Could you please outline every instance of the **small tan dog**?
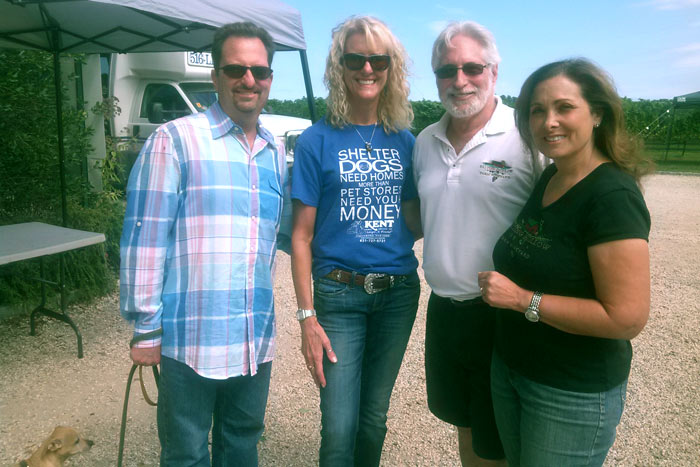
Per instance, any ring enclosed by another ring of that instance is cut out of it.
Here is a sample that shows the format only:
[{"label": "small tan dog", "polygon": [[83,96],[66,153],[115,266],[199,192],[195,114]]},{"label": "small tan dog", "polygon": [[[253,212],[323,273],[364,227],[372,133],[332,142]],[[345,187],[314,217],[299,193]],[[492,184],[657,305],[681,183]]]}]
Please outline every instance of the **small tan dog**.
[{"label": "small tan dog", "polygon": [[26,460],[15,465],[22,467],[62,467],[67,458],[76,454],[90,450],[94,441],[81,437],[76,430],[70,427],[59,426],[54,429],[52,433],[32,455]]}]

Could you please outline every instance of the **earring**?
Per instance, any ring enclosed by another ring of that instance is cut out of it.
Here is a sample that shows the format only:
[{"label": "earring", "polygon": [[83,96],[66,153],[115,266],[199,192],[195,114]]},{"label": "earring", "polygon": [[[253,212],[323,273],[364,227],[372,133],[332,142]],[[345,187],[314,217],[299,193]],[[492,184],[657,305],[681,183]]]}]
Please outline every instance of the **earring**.
[{"label": "earring", "polygon": [[596,129],[600,126],[600,122],[596,122],[594,125],[594,129],[595,127]]}]

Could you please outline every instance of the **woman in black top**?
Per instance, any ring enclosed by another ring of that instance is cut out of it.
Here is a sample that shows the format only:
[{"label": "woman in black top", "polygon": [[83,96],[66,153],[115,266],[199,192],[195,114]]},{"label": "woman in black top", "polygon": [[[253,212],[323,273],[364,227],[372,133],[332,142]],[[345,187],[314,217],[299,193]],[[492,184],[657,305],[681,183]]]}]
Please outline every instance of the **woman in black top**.
[{"label": "woman in black top", "polygon": [[601,465],[613,443],[623,407],[632,353],[630,340],[642,330],[648,318],[650,289],[648,237],[651,219],[637,184],[647,165],[625,130],[621,102],[609,77],[595,65],[581,58],[547,64],[532,74],[523,85],[516,107],[516,120],[523,140],[555,161],[544,172],[522,212],[496,244],[493,256],[496,271],[478,273],[484,300],[499,310],[492,376],[493,400],[498,426],[510,466]]}]

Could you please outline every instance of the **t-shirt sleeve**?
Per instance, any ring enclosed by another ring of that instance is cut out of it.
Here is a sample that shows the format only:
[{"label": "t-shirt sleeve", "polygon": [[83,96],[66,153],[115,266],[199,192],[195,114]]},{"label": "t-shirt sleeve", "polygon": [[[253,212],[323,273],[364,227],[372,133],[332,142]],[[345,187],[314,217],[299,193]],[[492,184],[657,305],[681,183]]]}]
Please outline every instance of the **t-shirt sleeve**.
[{"label": "t-shirt sleeve", "polygon": [[589,228],[585,229],[586,233],[584,240],[587,246],[618,240],[632,238],[641,238],[648,241],[650,226],[650,216],[646,205],[641,193],[632,191],[628,189],[620,189],[605,194],[599,197],[593,202],[587,218]]},{"label": "t-shirt sleeve", "polygon": [[308,133],[301,135],[296,144],[295,149],[295,158],[292,170],[292,184],[291,195],[292,199],[296,199],[309,206],[318,207],[321,186],[320,141],[316,144],[311,144],[311,140],[318,140],[321,138],[311,138]]}]

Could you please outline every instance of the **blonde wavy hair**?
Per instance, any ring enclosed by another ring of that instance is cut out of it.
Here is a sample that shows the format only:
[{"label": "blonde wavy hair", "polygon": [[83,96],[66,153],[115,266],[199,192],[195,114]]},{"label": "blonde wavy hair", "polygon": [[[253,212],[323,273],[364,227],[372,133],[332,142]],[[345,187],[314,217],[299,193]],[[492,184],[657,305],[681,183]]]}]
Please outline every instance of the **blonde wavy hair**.
[{"label": "blonde wavy hair", "polygon": [[353,34],[363,34],[371,48],[379,45],[385,48],[391,60],[386,84],[380,95],[377,112],[378,120],[387,133],[410,128],[414,117],[412,108],[408,100],[409,86],[407,81],[408,71],[408,59],[404,48],[383,22],[370,16],[352,16],[334,29],[332,35],[332,42],[326,64],[324,82],[328,90],[326,119],[333,127],[342,127],[350,125],[351,106],[347,96],[347,88],[343,78],[345,66],[341,63],[347,41]]}]

